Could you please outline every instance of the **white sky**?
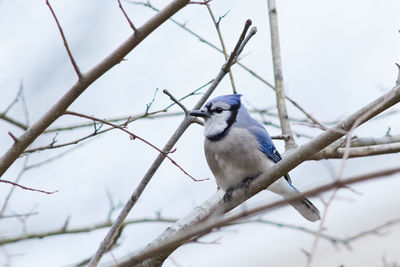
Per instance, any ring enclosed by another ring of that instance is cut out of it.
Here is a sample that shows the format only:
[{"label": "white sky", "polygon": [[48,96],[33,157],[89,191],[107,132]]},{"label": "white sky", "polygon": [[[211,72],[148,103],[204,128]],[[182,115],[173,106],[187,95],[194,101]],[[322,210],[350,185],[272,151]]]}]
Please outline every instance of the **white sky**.
[{"label": "white sky", "polygon": [[[400,2],[395,0],[323,1],[284,1],[278,1],[278,11],[284,76],[287,93],[321,121],[329,121],[344,117],[390,89],[394,84],[397,75],[394,63],[399,61]],[[106,189],[112,193],[115,202],[125,203],[156,156],[156,152],[138,141],[132,141],[124,134],[114,131],[94,140],[59,160],[29,172],[22,178],[21,184],[50,191],[60,190],[51,196],[16,189],[7,212],[23,213],[33,210],[39,213],[26,221],[28,231],[42,231],[59,228],[70,215],[70,227],[87,225],[105,220],[109,209]],[[156,88],[160,89],[152,108],[156,110],[171,102],[160,90],[166,88],[179,98],[214,78],[224,61],[223,56],[170,22],[166,22],[113,69],[97,81],[71,106],[72,110],[103,118],[141,113],[152,98]],[[22,78],[31,122],[37,121],[75,81],[76,76],[70,63],[55,23],[44,1],[0,0],[0,112],[14,99]],[[234,226],[204,239],[210,241],[222,237],[218,245],[191,244],[178,249],[172,258],[182,266],[305,266],[305,257],[301,249],[310,250],[314,237],[298,231],[257,224]],[[101,60],[132,33],[116,1],[100,1],[52,0],[52,5],[63,27],[72,51],[82,71],[86,71]],[[362,196],[343,189],[329,211],[326,227],[329,234],[339,237],[345,237],[399,217],[400,199],[397,189],[400,185],[399,176],[353,186]],[[182,217],[212,194],[216,187],[213,180],[199,183],[193,182],[165,160],[131,213],[130,218],[154,217],[157,211],[168,217]],[[0,265],[8,262],[13,266],[64,266],[78,262],[93,254],[107,229],[85,234],[73,235],[22,242],[0,248]],[[214,0],[211,5],[216,16],[230,12],[221,22],[224,39],[230,51],[234,45],[246,19],[251,18],[259,31],[245,49],[243,63],[271,82],[273,77],[265,1],[232,1]],[[381,257],[400,262],[399,226],[386,229],[384,236],[370,236],[353,243],[354,250],[334,249],[329,242],[321,240],[313,266],[381,266]],[[203,154],[202,127],[193,125],[179,141],[173,158],[195,177],[212,177]],[[237,66],[233,70],[238,91],[244,95],[245,104],[262,108],[275,105],[275,97],[270,89]],[[166,228],[166,224],[156,223],[131,226],[126,229],[114,254],[118,258],[147,244]],[[131,124],[129,129],[160,147],[164,145],[182,118],[176,117],[163,120],[143,120]],[[214,44],[219,44],[216,33],[205,7],[194,5],[186,8],[174,17]],[[331,180],[322,162],[306,162],[290,173],[298,189],[304,190]],[[400,157],[396,154],[348,161],[345,174],[349,176],[398,165]],[[400,132],[399,120],[394,116],[366,124],[356,133],[360,136],[384,136],[389,126],[393,135]],[[319,225],[307,222],[289,207],[266,213],[266,219],[317,229]],[[123,3],[134,24],[139,26],[155,13],[149,8]],[[6,133],[23,134],[20,130],[0,120],[0,154],[4,153],[13,142]],[[13,220],[1,220],[0,237],[18,235],[22,230],[22,224]],[[90,133],[92,128],[68,133],[61,133],[57,136],[58,144]],[[276,199],[270,192],[263,192],[247,203],[247,207]],[[19,159],[2,178],[14,180],[24,161]],[[213,96],[231,93],[230,80],[225,78]],[[39,162],[63,150],[33,154],[29,163]],[[19,102],[8,115],[23,121],[23,110]],[[64,116],[54,123],[59,126],[82,121]],[[53,134],[37,139],[33,146],[46,145],[52,140]],[[299,132],[315,135],[319,130],[294,125]],[[0,188],[0,204],[10,187],[2,184]],[[303,117],[293,106],[288,105],[290,116]],[[198,100],[194,96],[183,103],[189,108]],[[162,7],[167,1],[152,1],[153,6]],[[276,128],[266,127],[272,135],[280,133]],[[283,152],[282,141],[276,141],[277,147]],[[177,266],[168,259],[164,266]],[[341,162],[331,161],[337,170]],[[323,206],[319,199],[313,199],[317,206]],[[298,143],[305,143],[308,139],[297,139]],[[112,261],[109,254],[103,262]]]}]

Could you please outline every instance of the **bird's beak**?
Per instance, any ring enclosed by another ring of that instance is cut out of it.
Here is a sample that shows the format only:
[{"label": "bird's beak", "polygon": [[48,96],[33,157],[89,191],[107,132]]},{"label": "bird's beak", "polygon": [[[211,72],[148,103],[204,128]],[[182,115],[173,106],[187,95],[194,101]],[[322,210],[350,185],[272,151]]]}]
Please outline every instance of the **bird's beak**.
[{"label": "bird's beak", "polygon": [[208,118],[210,117],[210,113],[207,112],[202,110],[191,110],[193,111],[189,112],[189,115],[196,117]]}]

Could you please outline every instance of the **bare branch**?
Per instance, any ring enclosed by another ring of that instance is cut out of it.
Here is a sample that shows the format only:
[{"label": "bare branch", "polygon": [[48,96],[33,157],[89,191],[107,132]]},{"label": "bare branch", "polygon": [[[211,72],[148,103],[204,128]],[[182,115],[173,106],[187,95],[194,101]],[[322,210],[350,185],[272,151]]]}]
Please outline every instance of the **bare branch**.
[{"label": "bare branch", "polygon": [[291,98],[287,96],[286,95],[286,99],[290,102],[304,114],[309,119],[316,125],[321,129],[323,130],[327,130],[327,127],[325,126],[309,113],[294,100]]},{"label": "bare branch", "polygon": [[[130,123],[137,120],[145,118],[147,119],[162,118],[172,116],[184,115],[180,112],[172,112],[166,113],[170,108],[176,104],[175,102],[162,109],[152,112],[148,112],[154,100],[155,94],[150,103],[146,104],[146,110],[144,113],[137,115],[120,117],[116,118],[107,119],[104,121],[111,122],[119,122],[123,121],[125,123],[118,125],[122,127],[126,127]],[[55,149],[67,146],[79,144],[81,142],[93,137],[99,136],[99,135],[107,132],[117,128],[111,127],[103,130],[95,129],[93,133],[85,136],[65,143],[59,144],[55,144],[54,140],[48,145],[25,150],[22,154],[27,154],[50,149]],[[93,126],[93,123],[85,123],[81,124],[71,125],[66,127],[54,128],[45,131],[42,133],[49,133],[62,131],[73,130],[79,128]],[[181,101],[191,96],[197,95],[197,93],[213,81],[210,81],[181,98],[178,100]],[[196,120],[192,122],[199,122],[199,120]],[[157,91],[156,89],[155,95]]]},{"label": "bare branch", "polygon": [[166,89],[165,90],[164,88],[163,93],[169,96],[171,100],[175,103],[180,107],[181,107],[185,114],[186,115],[188,115],[189,112],[185,106],[177,99]]},{"label": "bare branch", "polygon": [[14,143],[12,147],[0,158],[0,176],[2,176],[5,172],[29,145],[51,124],[64,113],[64,112],[89,86],[111,68],[122,61],[124,57],[147,37],[152,32],[170,17],[188,4],[189,0],[175,0],[168,4],[165,8],[150,19],[141,27],[137,30],[141,35],[133,34],[115,50],[97,65],[86,73],[82,74],[82,78],[73,85],[62,98],[54,104],[52,108],[47,111],[43,116],[30,127],[20,139],[18,143]]},{"label": "bare branch", "polygon": [[27,212],[29,213],[19,214],[4,215],[0,215],[0,219],[11,219],[21,217],[27,217],[31,216],[36,215],[39,213],[37,212]]},{"label": "bare branch", "polygon": [[[222,35],[220,28],[220,26],[221,16],[220,19],[218,21],[216,20],[211,8],[209,4],[205,1],[204,3],[210,15],[217,32],[221,45],[223,54],[225,58],[225,60],[227,60],[229,55],[228,55]],[[232,70],[230,70],[229,72],[230,82],[231,80],[232,89],[234,94],[237,94],[237,92],[233,76]]]},{"label": "bare branch", "polygon": [[378,155],[394,153],[400,152],[400,141],[399,143],[385,144],[358,147],[342,148],[338,148],[334,149],[329,147],[321,151],[312,157],[313,160],[341,158],[345,155],[346,151],[348,152],[347,158],[362,157]]},{"label": "bare branch", "polygon": [[[89,267],[97,266],[102,256],[110,247],[115,241],[120,228],[133,206],[134,206],[147,185],[165,158],[165,154],[159,154],[159,155],[150,167],[145,175],[127,202],[111,228],[102,242],[89,264]],[[223,78],[228,72],[235,59],[239,56],[238,51],[246,35],[247,30],[252,22],[248,20],[236,45],[229,58],[220,71],[208,89],[194,107],[193,109],[199,109],[205,102]],[[178,140],[189,126],[192,124],[192,116],[185,116],[182,122],[178,127],[165,146],[163,151],[170,151]]]},{"label": "bare branch", "polygon": [[133,31],[136,32],[137,30],[135,26],[134,25],[125,11],[122,5],[120,0],[117,0],[120,8],[128,22]]},{"label": "bare branch", "polygon": [[[214,216],[204,222],[204,217],[200,218],[203,223],[196,225],[186,224],[185,228],[181,228],[182,219],[177,222],[173,227],[169,227],[170,231],[167,231],[167,235],[162,238],[158,238],[156,243],[152,243],[145,248],[137,252],[127,259],[119,263],[114,265],[119,267],[136,266],[150,266],[150,264],[146,264],[146,259],[153,259],[150,257],[157,257],[165,252],[169,254],[179,246],[185,243],[190,242],[192,237],[199,237],[229,224],[233,222],[259,214],[262,212],[288,204],[288,202],[300,199],[305,196],[315,195],[329,190],[372,179],[379,177],[392,175],[400,172],[400,168],[386,170],[353,177],[339,181],[335,181],[329,184],[308,191],[294,198],[274,202],[274,203],[262,205],[258,207],[222,217],[218,216]],[[207,201],[212,202],[219,198],[219,204],[223,203],[222,197],[224,192],[219,192]],[[237,196],[244,196],[245,194],[239,190],[235,190],[234,194],[237,193]],[[204,213],[203,206],[197,210],[200,210]],[[251,188],[255,188],[254,184],[250,184]],[[152,266],[160,266],[158,263]],[[270,173],[268,170],[264,174]],[[262,176],[267,176],[263,174]]]},{"label": "bare branch", "polygon": [[[249,190],[247,194],[240,190],[234,190],[232,196],[232,201],[226,203],[222,200],[224,192],[219,191],[206,201],[201,206],[185,217],[181,219],[175,224],[163,233],[148,246],[148,249],[166,241],[172,240],[174,236],[186,231],[185,229],[191,229],[210,216],[214,217],[219,217],[221,213],[226,212],[232,209],[257,193],[265,189],[276,180],[294,168],[331,143],[343,136],[342,132],[350,130],[354,123],[362,117],[362,123],[375,116],[386,109],[392,106],[400,101],[400,87],[395,87],[389,92],[365,106],[356,112],[340,122],[335,126],[322,133],[318,136],[304,145],[295,149],[285,157],[279,162],[254,179],[250,185]],[[169,243],[172,244],[165,253],[159,254],[143,262],[140,266],[149,266],[155,263],[162,263],[180,244],[176,240]],[[383,173],[378,174],[387,175],[399,171],[399,168]],[[143,250],[135,254],[142,256]],[[373,112],[365,113],[373,109]],[[369,114],[365,118],[363,114]],[[340,181],[334,181],[339,185]],[[381,105],[384,99],[385,104]]]},{"label": "bare branch", "polygon": [[8,106],[0,115],[4,115],[5,116],[9,111],[19,100],[23,92],[23,85],[22,80],[21,80],[19,88],[17,94],[14,99]]},{"label": "bare branch", "polygon": [[[224,192],[220,190],[211,197],[200,206],[184,217],[154,240],[146,249],[142,250],[135,254],[139,257],[148,257],[144,252],[163,243],[171,241],[167,250],[141,263],[140,266],[160,266],[165,259],[177,248],[181,245],[180,240],[188,240],[184,239],[176,240],[173,238],[181,233],[186,233],[187,229],[193,229],[197,225],[212,215],[214,219],[221,214],[230,210],[242,203],[252,196],[265,189],[276,180],[284,175],[303,162],[310,158],[316,153],[343,136],[343,132],[349,131],[356,121],[363,123],[397,103],[400,102],[400,86],[394,88],[390,91],[357,111],[318,136],[304,145],[295,149],[290,153],[285,153],[282,160],[255,178],[250,185],[247,195],[243,190],[238,189],[233,191],[231,202],[224,202],[223,199]],[[385,172],[379,172],[380,175],[388,175],[400,171],[400,169],[396,169]],[[342,181],[335,181],[336,185],[341,185]],[[132,261],[125,261],[132,263]]]},{"label": "bare branch", "polygon": [[22,189],[30,191],[38,192],[46,194],[53,194],[57,192],[58,192],[58,190],[50,192],[48,191],[41,190],[28,187],[23,186],[18,184],[17,183],[2,179],[0,179],[0,183],[5,183],[10,184],[14,186],[16,186]]},{"label": "bare branch", "polygon": [[[14,186],[13,186],[8,193],[5,198],[1,208],[0,211],[0,215],[1,217],[4,213],[7,207],[11,197],[16,187]],[[18,184],[20,180],[26,171],[26,167],[28,163],[29,157],[25,157],[24,162],[22,168],[19,172],[14,182]]]},{"label": "bare branch", "polygon": [[286,150],[288,150],[296,147],[296,146],[288,117],[285,100],[285,92],[284,87],[281,60],[280,47],[279,38],[278,23],[276,5],[275,0],[268,0],[268,6],[270,27],[271,39],[271,46],[273,58],[273,63],[275,83],[275,87],[277,106],[278,111],[279,115],[280,123],[282,130],[282,135],[286,135],[291,136],[289,140],[285,141],[285,146]]},{"label": "bare branch", "polygon": [[27,130],[28,128],[28,126],[23,123],[12,118],[8,116],[4,113],[0,113],[0,119],[1,119],[10,123],[22,129],[23,130]]},{"label": "bare branch", "polygon": [[204,0],[203,2],[199,1],[190,1],[189,4],[192,4],[205,5],[212,1],[213,0]]},{"label": "bare branch", "polygon": [[[199,39],[199,41],[207,45],[221,53],[224,54],[224,51],[219,48],[215,45],[204,38],[189,28],[187,27],[185,23],[181,23],[176,20],[169,18],[169,20],[193,36]],[[269,82],[263,78],[253,70],[248,67],[241,62],[237,62],[236,64],[267,86],[276,91],[275,87]],[[286,99],[287,99],[297,108],[302,112],[312,121],[319,122],[313,117],[312,117],[310,113],[306,112],[304,108],[300,106],[300,104],[295,101],[291,98],[285,94]],[[149,2],[125,0],[126,2],[137,5],[141,5],[149,8],[156,12],[161,11],[155,7]],[[323,126],[323,124],[320,125]]]},{"label": "bare branch", "polygon": [[[88,226],[71,228],[63,226],[58,229],[54,230],[34,233],[26,234],[18,236],[0,239],[0,245],[10,244],[31,239],[40,239],[52,236],[58,235],[77,234],[81,233],[85,233],[112,226],[112,222],[107,221]],[[155,218],[145,218],[128,220],[124,222],[124,226],[141,223],[147,223],[151,222],[156,223],[173,223],[177,219],[160,217]]]},{"label": "bare branch", "polygon": [[8,134],[12,139],[13,139],[14,143],[18,143],[19,141],[17,137],[9,131]]},{"label": "bare branch", "polygon": [[159,152],[159,153],[163,155],[167,158],[186,175],[192,179],[192,180],[197,182],[200,181],[204,181],[209,179],[210,178],[201,179],[197,179],[193,177],[189,174],[178,164],[167,154],[172,153],[172,151],[167,152],[163,151],[148,141],[143,138],[138,136],[139,135],[134,134],[123,127],[94,117],[79,113],[70,111],[65,111],[65,113],[63,114],[69,115],[76,116],[100,122],[107,125],[120,130],[126,133],[130,136],[132,140],[137,139],[143,142]]},{"label": "bare branch", "polygon": [[49,1],[47,0],[46,0],[46,4],[49,8],[51,13],[54,18],[60,33],[65,47],[67,51],[69,58],[77,75],[79,80],[82,80],[82,74],[72,54],[67,41],[64,33],[62,28],[54,11],[51,6]]}]

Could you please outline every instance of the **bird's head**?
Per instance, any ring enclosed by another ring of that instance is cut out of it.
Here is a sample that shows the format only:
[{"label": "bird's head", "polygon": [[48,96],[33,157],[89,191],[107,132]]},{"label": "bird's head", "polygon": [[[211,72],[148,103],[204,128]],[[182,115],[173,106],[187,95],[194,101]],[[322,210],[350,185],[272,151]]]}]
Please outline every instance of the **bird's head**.
[{"label": "bird's head", "polygon": [[213,141],[215,141],[223,138],[226,134],[232,125],[236,120],[237,115],[241,104],[240,97],[243,95],[237,94],[230,95],[223,95],[215,98],[211,100],[200,110],[193,110],[188,114],[192,116],[204,118],[205,122],[205,128],[204,133],[207,138]]}]

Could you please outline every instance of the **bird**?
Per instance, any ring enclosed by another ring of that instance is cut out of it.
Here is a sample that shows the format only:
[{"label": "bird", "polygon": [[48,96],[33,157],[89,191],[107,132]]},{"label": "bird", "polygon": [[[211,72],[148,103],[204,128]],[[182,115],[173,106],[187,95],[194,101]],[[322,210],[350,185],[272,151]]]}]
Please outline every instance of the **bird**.
[{"label": "bird", "polygon": [[[204,119],[204,150],[207,163],[215,178],[218,188],[225,191],[224,201],[228,201],[232,199],[232,194],[233,190],[239,187],[248,190],[251,181],[260,174],[280,161],[282,158],[272,141],[271,137],[261,123],[251,117],[245,106],[241,102],[241,94],[232,94],[228,95],[221,95],[207,102],[203,109],[190,111],[189,115],[196,117],[200,117]],[[302,195],[293,185],[288,173],[270,185],[267,189],[285,198],[291,198]],[[320,220],[320,212],[307,198],[303,197],[298,200],[288,202],[305,218],[312,222]]]}]

